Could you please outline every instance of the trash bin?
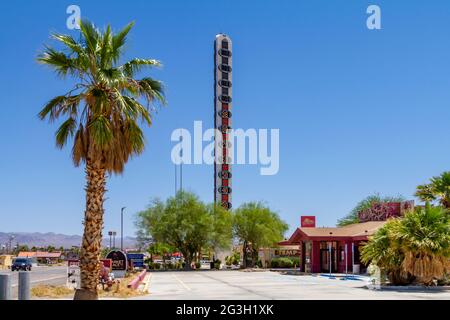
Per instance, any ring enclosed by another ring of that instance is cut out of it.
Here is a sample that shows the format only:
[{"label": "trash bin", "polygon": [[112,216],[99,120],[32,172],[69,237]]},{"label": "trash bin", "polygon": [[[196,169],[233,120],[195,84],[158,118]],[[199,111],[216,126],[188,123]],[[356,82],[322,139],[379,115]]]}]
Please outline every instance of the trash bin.
[{"label": "trash bin", "polygon": [[360,274],[360,264],[354,264],[353,267],[353,274]]}]

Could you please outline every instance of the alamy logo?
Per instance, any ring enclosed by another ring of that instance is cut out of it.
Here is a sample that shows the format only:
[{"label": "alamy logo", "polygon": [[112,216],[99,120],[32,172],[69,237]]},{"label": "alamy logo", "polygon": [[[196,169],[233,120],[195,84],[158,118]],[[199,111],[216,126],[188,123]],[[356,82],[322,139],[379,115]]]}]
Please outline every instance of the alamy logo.
[{"label": "alamy logo", "polygon": [[66,23],[66,25],[69,30],[77,29],[81,29],[80,28],[81,10],[79,6],[75,5],[69,5],[66,10],[66,13],[71,15],[67,18]]},{"label": "alamy logo", "polygon": [[[217,129],[208,129],[203,131],[202,121],[194,121],[194,125],[193,138],[190,131],[183,128],[175,129],[171,135],[171,141],[176,143],[171,152],[171,159],[174,164],[207,164],[209,165],[226,163],[242,165],[245,164],[261,166],[260,171],[260,175],[274,175],[278,173],[279,169],[279,129],[270,129],[270,151],[269,148],[269,129],[248,129],[244,131],[243,129],[226,129],[224,132]],[[227,142],[223,142],[222,135],[226,133],[228,135]],[[226,147],[227,160],[222,157],[223,151]]]},{"label": "alamy logo", "polygon": [[366,13],[371,15],[367,18],[366,24],[368,29],[371,30],[380,30],[381,28],[381,10],[379,6],[377,5],[370,5],[367,9]]}]

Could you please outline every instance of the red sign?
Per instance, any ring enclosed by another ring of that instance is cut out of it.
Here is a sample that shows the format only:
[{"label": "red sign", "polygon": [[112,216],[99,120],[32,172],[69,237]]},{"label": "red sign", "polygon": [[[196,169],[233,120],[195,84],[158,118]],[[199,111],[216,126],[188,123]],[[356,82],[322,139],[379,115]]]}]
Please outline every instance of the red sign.
[{"label": "red sign", "polygon": [[102,262],[104,267],[108,268],[110,271],[112,268],[112,260],[110,259],[101,259],[101,263]]},{"label": "red sign", "polygon": [[301,227],[315,227],[316,225],[316,217],[314,216],[301,216]]},{"label": "red sign", "polygon": [[68,267],[79,267],[79,260],[67,260],[68,264]]}]

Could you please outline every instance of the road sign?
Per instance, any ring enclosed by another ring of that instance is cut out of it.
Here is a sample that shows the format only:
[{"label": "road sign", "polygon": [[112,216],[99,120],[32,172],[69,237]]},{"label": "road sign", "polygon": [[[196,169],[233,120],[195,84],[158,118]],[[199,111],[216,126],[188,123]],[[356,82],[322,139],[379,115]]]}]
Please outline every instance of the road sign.
[{"label": "road sign", "polygon": [[68,260],[68,264],[67,273],[68,277],[67,278],[67,286],[68,288],[77,289],[81,289],[80,274],[79,260]]}]

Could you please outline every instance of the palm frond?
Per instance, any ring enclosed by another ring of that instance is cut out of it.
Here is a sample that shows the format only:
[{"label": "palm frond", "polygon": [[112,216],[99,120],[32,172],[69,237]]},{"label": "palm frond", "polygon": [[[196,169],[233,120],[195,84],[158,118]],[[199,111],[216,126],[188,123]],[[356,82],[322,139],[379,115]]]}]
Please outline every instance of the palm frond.
[{"label": "palm frond", "polygon": [[113,36],[112,39],[111,55],[112,59],[116,64],[122,52],[122,49],[126,41],[126,38],[129,32],[134,25],[134,22],[131,22],[118,33]]},{"label": "palm frond", "polygon": [[48,117],[50,122],[52,122],[57,119],[60,115],[64,115],[69,114],[76,119],[77,115],[77,108],[83,96],[84,95],[81,94],[77,95],[68,96],[68,95],[57,96],[50,100],[38,114],[39,118],[42,120]]},{"label": "palm frond", "polygon": [[140,71],[145,67],[158,67],[162,65],[159,61],[152,59],[143,59],[135,58],[122,65],[120,68],[123,72],[126,77],[133,77],[136,73]]},{"label": "palm frond", "polygon": [[112,38],[111,29],[110,25],[108,25],[106,30],[102,36],[102,41],[100,55],[100,64],[101,68],[109,68],[111,65],[110,53],[112,50]]},{"label": "palm frond", "polygon": [[139,87],[140,85],[139,92],[139,93],[145,97],[148,102],[152,102],[155,98],[156,99],[162,104],[166,104],[166,101],[164,95],[164,89],[162,83],[162,82],[153,79],[149,77],[147,77],[138,81]]},{"label": "palm frond", "polygon": [[73,137],[75,132],[76,126],[76,121],[74,118],[70,117],[64,122],[63,122],[59,128],[56,133],[56,144],[60,149],[64,147],[64,146],[67,142],[69,137]]},{"label": "palm frond", "polygon": [[86,20],[81,20],[80,23],[80,28],[90,54],[96,54],[97,52],[100,35],[99,31],[97,29],[94,24]]},{"label": "palm frond", "polygon": [[52,38],[62,43],[63,44],[73,52],[79,54],[83,54],[84,50],[83,46],[75,40],[72,36],[64,34],[53,33],[51,36],[52,36]]},{"label": "palm frond", "polygon": [[93,139],[94,146],[101,148],[107,146],[112,140],[113,136],[112,129],[110,123],[107,118],[102,115],[99,115],[92,120],[88,127],[90,133]]},{"label": "palm frond", "polygon": [[39,63],[47,65],[51,67],[60,75],[64,76],[71,72],[75,71],[75,64],[73,59],[72,59],[63,52],[62,51],[58,51],[46,45],[44,52],[38,56],[37,60]]}]

